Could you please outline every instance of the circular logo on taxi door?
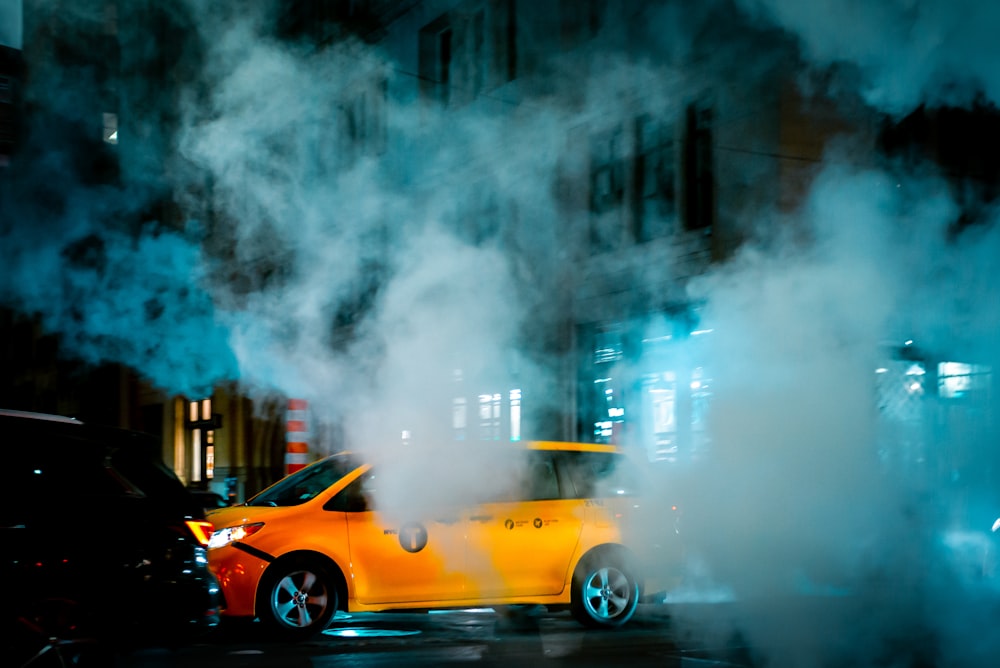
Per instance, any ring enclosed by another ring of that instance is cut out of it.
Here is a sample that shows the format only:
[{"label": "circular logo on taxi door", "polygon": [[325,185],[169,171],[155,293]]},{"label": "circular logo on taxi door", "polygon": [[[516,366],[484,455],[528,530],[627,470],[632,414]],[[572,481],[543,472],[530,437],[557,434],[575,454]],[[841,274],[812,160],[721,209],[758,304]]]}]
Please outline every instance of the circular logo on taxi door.
[{"label": "circular logo on taxi door", "polygon": [[507,519],[504,524],[504,525],[508,530],[512,530],[514,528],[515,524],[513,520],[511,519]]},{"label": "circular logo on taxi door", "polygon": [[428,541],[428,534],[426,528],[421,524],[414,522],[410,522],[401,526],[398,532],[398,536],[401,547],[407,552],[414,553],[421,551],[426,545]]},{"label": "circular logo on taxi door", "polygon": [[537,528],[541,528],[543,524],[543,522],[541,518],[535,518],[533,522],[534,527]]}]

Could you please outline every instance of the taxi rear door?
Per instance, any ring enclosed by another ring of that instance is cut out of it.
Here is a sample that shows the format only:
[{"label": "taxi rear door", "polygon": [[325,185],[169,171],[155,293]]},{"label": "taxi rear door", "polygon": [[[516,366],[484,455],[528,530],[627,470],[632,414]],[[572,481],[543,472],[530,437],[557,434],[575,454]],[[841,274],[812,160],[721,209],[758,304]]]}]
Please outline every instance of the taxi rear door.
[{"label": "taxi rear door", "polygon": [[473,596],[490,599],[558,594],[563,589],[569,565],[581,533],[584,515],[584,501],[577,499],[563,498],[552,452],[529,451],[525,477],[513,484],[510,499],[483,503],[472,510],[468,518],[469,591]]}]

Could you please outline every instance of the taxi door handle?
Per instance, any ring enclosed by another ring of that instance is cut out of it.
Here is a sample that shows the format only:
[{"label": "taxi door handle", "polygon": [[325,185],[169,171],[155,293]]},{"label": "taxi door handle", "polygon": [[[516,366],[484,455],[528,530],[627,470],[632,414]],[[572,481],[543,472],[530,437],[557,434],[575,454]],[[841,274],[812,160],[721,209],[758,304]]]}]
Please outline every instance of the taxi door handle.
[{"label": "taxi door handle", "polygon": [[470,517],[470,521],[485,522],[494,518],[489,515],[475,515]]}]

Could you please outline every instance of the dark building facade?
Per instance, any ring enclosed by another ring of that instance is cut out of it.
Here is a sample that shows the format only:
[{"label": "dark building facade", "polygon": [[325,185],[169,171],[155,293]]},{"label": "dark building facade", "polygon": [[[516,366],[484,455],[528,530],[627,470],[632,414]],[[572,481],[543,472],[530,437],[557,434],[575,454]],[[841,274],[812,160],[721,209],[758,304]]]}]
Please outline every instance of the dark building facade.
[{"label": "dark building facade", "polygon": [[[891,122],[801,90],[792,71],[777,67],[721,85],[710,53],[666,54],[646,28],[656,2],[634,12],[612,12],[600,1],[537,3],[497,0],[345,2],[300,0],[275,6],[272,37],[314,55],[353,39],[384,54],[393,65],[357,77],[324,118],[323,145],[346,166],[367,159],[391,165],[423,147],[394,133],[393,111],[463,120],[478,112],[502,126],[547,105],[558,88],[561,121],[550,128],[559,148],[544,186],[554,205],[534,209],[485,177],[491,166],[475,162],[447,174],[418,174],[407,184],[433,191],[436,179],[478,191],[477,210],[454,213],[456,234],[476,245],[496,244],[524,257],[523,281],[541,306],[521,342],[532,359],[558,360],[544,388],[525,383],[514,373],[483,380],[450,368],[439,372],[455,380],[453,398],[439,412],[455,438],[471,441],[542,438],[624,443],[656,462],[693,461],[712,450],[707,426],[716,384],[727,370],[714,368],[704,346],[715,328],[685,290],[688,282],[728,259],[755,230],[756,212],[767,207],[789,212],[799,207],[826,149],[847,132],[868,139],[871,159],[905,152],[925,152],[955,175],[956,184],[972,180],[992,201],[997,181],[996,153],[956,149],[950,129],[976,123],[976,136],[995,136],[999,124],[992,108],[958,120],[943,111]],[[198,18],[139,3],[94,0],[89,22],[79,22],[79,13],[37,12],[25,2],[25,48],[0,51],[0,187],[6,197],[17,170],[27,168],[37,132],[38,99],[18,93],[52,75],[51,62],[87,64],[90,109],[73,117],[89,119],[66,138],[82,155],[87,180],[114,185],[134,173],[157,173],[157,185],[139,214],[116,224],[141,227],[150,221],[180,231],[192,216],[205,222],[204,246],[211,257],[225,259],[231,245],[226,226],[240,224],[213,205],[211,177],[170,181],[183,159],[170,132],[181,124],[182,95],[200,91],[184,84],[201,65],[204,46],[193,38]],[[287,397],[251,401],[234,382],[198,396],[167,395],[143,380],[142,370],[119,364],[83,364],[61,355],[59,335],[15,306],[0,318],[0,354],[8,371],[1,402],[6,407],[67,413],[162,434],[167,458],[187,482],[244,496],[284,473]],[[947,351],[938,351],[934,362],[920,362],[922,384],[932,370],[940,381],[912,392],[914,362],[891,355],[876,377],[889,421],[907,421],[921,435],[887,446],[886,456],[907,467],[927,458],[930,413],[941,430],[947,403],[966,377],[969,389],[992,386],[992,360],[954,362]],[[330,346],[348,346],[387,274],[376,257],[334,319]],[[664,78],[664,90],[650,90],[643,81],[588,101],[583,91],[622,84],[603,77],[611,51],[632,62],[663,61],[678,80]],[[239,293],[281,279],[281,262],[231,268],[228,278]],[[566,253],[555,257],[534,249],[530,231],[551,228]],[[338,430],[315,428],[313,456],[340,445]],[[949,471],[952,455],[941,455],[938,468]],[[972,205],[959,225],[976,224]],[[64,44],[67,32],[88,37]],[[504,152],[502,138],[491,151]]]}]

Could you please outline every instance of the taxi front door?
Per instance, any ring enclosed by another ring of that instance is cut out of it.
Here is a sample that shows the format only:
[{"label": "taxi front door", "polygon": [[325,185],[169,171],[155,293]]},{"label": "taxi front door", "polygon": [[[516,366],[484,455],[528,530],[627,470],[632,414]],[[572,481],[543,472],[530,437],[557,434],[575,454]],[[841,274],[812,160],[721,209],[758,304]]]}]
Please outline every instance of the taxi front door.
[{"label": "taxi front door", "polygon": [[[465,593],[465,539],[463,522],[457,517],[444,516],[412,517],[404,510],[379,510],[364,504],[346,513],[351,561],[351,575],[357,600],[363,604],[428,602],[462,599]],[[362,486],[375,475],[369,472],[350,487]]]}]

